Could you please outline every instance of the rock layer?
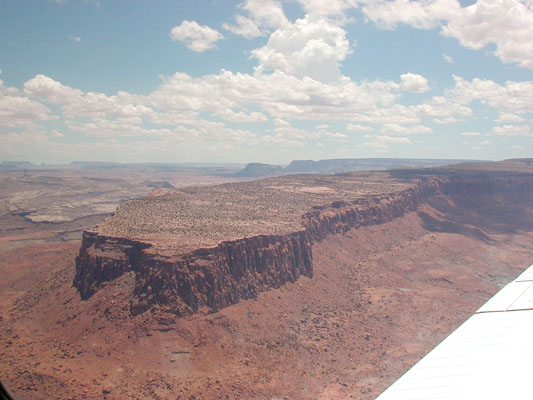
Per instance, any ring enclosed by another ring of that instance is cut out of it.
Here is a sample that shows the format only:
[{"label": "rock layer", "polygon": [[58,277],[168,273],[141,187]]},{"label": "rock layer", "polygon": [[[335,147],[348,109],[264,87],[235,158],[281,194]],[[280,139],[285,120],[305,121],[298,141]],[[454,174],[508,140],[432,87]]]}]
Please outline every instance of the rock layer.
[{"label": "rock layer", "polygon": [[486,173],[431,172],[406,170],[393,172],[397,176],[418,177],[416,183],[404,190],[391,194],[374,195],[349,201],[339,201],[324,205],[302,215],[302,229],[283,235],[262,235],[222,242],[216,247],[196,250],[184,254],[162,255],[154,252],[151,244],[138,240],[102,235],[97,232],[85,232],[79,255],[76,260],[76,273],[74,284],[83,299],[88,299],[102,286],[128,271],[135,271],[136,284],[131,301],[131,312],[135,315],[154,307],[181,316],[197,312],[214,312],[244,299],[254,298],[258,293],[297,280],[300,275],[312,277],[312,243],[323,240],[327,235],[342,233],[354,228],[385,223],[415,210],[429,198],[438,194],[447,195],[492,195],[501,192],[511,192],[517,196],[529,196],[533,190],[533,174],[492,172]]}]

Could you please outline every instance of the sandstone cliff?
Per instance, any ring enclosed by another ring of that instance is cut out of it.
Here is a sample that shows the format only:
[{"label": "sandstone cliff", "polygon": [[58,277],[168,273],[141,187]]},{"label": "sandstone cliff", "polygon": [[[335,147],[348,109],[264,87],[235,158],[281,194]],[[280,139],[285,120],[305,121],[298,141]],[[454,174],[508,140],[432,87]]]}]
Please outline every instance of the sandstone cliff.
[{"label": "sandstone cliff", "polygon": [[200,311],[213,312],[236,303],[241,299],[253,298],[260,292],[297,280],[300,275],[312,277],[312,243],[323,240],[327,235],[342,233],[357,227],[385,223],[415,210],[429,198],[438,194],[447,195],[491,195],[503,192],[511,192],[518,196],[531,193],[533,189],[533,175],[516,173],[444,173],[438,174],[434,171],[420,175],[420,171],[397,171],[396,175],[417,175],[418,179],[406,189],[390,194],[373,195],[348,201],[343,200],[315,207],[301,216],[301,229],[282,235],[261,235],[221,242],[216,247],[199,249],[189,252],[170,255],[158,254],[150,243],[134,239],[108,236],[95,232],[85,232],[79,255],[76,260],[76,273],[74,284],[83,299],[89,298],[104,284],[115,279],[127,271],[134,271],[136,283],[131,302],[131,314],[139,314],[155,306],[164,311],[180,316]]}]

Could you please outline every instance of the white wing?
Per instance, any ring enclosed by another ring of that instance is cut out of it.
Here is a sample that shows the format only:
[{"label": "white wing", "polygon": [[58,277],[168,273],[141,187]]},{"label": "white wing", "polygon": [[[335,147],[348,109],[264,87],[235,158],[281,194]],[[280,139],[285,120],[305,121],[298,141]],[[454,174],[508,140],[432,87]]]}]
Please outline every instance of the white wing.
[{"label": "white wing", "polygon": [[504,399],[521,400],[533,400],[533,392],[531,372],[533,363],[533,264],[517,278],[503,288],[485,304],[471,317],[379,396],[376,400],[500,400]]}]

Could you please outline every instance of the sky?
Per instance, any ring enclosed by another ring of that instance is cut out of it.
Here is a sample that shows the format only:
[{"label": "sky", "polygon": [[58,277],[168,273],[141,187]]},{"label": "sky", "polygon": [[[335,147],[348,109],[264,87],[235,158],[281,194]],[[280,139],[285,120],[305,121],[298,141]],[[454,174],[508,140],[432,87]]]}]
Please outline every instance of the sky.
[{"label": "sky", "polygon": [[497,159],[533,157],[533,0],[240,0],[122,0],[2,0],[0,7],[0,160],[25,160],[37,163],[67,163],[74,160],[130,162],[245,162],[287,163],[295,159],[382,157]]}]

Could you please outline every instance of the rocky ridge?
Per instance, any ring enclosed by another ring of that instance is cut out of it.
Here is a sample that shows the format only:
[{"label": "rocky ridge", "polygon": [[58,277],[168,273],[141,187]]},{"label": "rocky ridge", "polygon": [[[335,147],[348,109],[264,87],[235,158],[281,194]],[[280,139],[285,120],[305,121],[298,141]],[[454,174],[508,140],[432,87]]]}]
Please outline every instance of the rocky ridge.
[{"label": "rocky ridge", "polygon": [[[82,245],[76,261],[76,273],[74,284],[83,299],[87,299],[101,287],[128,271],[135,271],[135,285],[130,304],[130,312],[135,315],[152,308],[180,316],[198,312],[215,312],[242,299],[254,298],[258,293],[297,280],[300,275],[313,276],[312,257],[312,243],[322,241],[327,235],[342,233],[354,228],[385,223],[415,210],[429,198],[438,194],[478,195],[511,192],[518,196],[531,192],[533,187],[533,175],[525,173],[444,171],[419,171],[407,170],[391,173],[398,179],[408,179],[398,190],[353,198],[341,195],[337,201],[327,202],[330,197],[324,197],[320,206],[316,204],[300,213],[300,224],[293,224],[293,230],[278,234],[261,234],[229,240],[222,240],[215,246],[191,250],[159,253],[153,239],[145,241],[141,238],[109,235],[96,229],[84,233]],[[353,175],[347,174],[345,179],[352,179]],[[334,179],[343,179],[337,175]]]}]

